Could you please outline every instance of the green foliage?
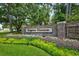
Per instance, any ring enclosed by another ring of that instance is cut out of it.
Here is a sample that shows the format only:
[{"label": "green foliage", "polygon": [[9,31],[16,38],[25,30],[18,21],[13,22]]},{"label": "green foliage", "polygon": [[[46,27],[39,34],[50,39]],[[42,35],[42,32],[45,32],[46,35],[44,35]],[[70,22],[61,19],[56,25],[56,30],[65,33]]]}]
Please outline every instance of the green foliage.
[{"label": "green foliage", "polygon": [[54,56],[61,56],[72,55],[70,56],[75,55],[76,55],[79,53],[75,52],[78,53],[76,54],[75,53],[74,49],[73,52],[69,52],[72,50],[67,50],[69,49],[65,50],[66,48],[63,49],[57,48],[55,44],[53,43],[48,43],[50,42],[45,43],[44,41],[40,40],[34,40],[33,42],[32,40],[32,45],[36,46],[44,50],[50,54]]},{"label": "green foliage", "polygon": [[12,42],[14,43],[28,43],[28,40],[26,39],[17,39]]},{"label": "green foliage", "polygon": [[61,3],[56,3],[58,4],[55,4],[53,8],[54,8],[54,18],[53,22],[58,23],[56,22],[65,21],[66,9],[66,7],[64,3],[60,4]]},{"label": "green foliage", "polygon": [[8,38],[10,39],[6,38],[8,39],[4,42],[7,43],[11,43],[16,39],[12,38]]},{"label": "green foliage", "polygon": [[57,47],[55,43],[46,41],[44,40],[42,40],[38,38],[39,39],[33,38],[29,39],[29,38],[20,39],[8,38],[10,39],[0,38],[0,43],[3,43],[1,42],[5,43],[4,42],[14,44],[14,43],[18,44],[18,43],[26,45],[24,44],[29,45],[31,45],[39,48],[45,51],[49,54],[55,56],[74,56],[75,54],[75,56],[79,55],[79,51],[72,49],[65,48],[63,47],[61,48]]},{"label": "green foliage", "polygon": [[[12,27],[15,27],[17,32],[21,31],[21,27],[22,25],[26,24],[26,25],[32,25],[33,26],[33,25],[42,25],[43,22],[46,25],[48,24],[49,18],[51,16],[49,14],[50,13],[50,7],[49,7],[49,4],[33,4],[31,3],[31,4],[26,3],[26,4],[19,4],[19,3],[15,3],[15,4],[9,4],[7,3],[2,5],[2,7],[0,9],[2,11],[1,13],[2,15],[1,16],[4,16],[6,20],[6,18],[10,24],[10,26],[12,31]],[[4,9],[4,11],[2,11],[2,9]],[[2,21],[6,23],[6,21]],[[26,19],[28,19],[28,21]],[[6,14],[4,15],[4,14]],[[3,8],[4,7],[4,8]],[[4,11],[5,11],[5,12]]]},{"label": "green foliage", "polygon": [[6,13],[7,15],[7,9],[5,5],[6,4],[1,4],[0,2],[0,22],[4,22],[7,23],[8,21]]},{"label": "green foliage", "polygon": [[2,43],[6,41],[6,38],[0,38],[0,43]]},{"label": "green foliage", "polygon": [[79,5],[75,4],[70,4],[72,5],[71,10],[71,15],[69,20],[66,21],[70,22],[79,22]]},{"label": "green foliage", "polygon": [[49,54],[42,50],[36,47],[29,45],[21,45],[9,44],[0,44],[0,56],[49,56]]},{"label": "green foliage", "polygon": [[[52,5],[51,3],[49,4],[44,3],[42,4],[32,4],[34,3],[29,4],[29,3],[24,4],[14,3],[16,4],[12,4],[4,3],[6,4],[1,4],[0,10],[0,14],[1,18],[0,16],[0,22],[9,23],[10,21],[10,25],[8,26],[12,27],[16,27],[14,28],[19,32],[21,30],[21,26],[25,24],[28,25],[34,26],[35,25],[44,25],[42,24],[47,25],[49,24],[50,14],[53,14],[53,16],[51,16],[52,18],[51,22],[54,23],[56,23],[62,21],[76,22],[79,21],[79,16],[78,18],[79,12],[79,5],[75,4],[76,3],[71,4],[71,15],[70,15],[68,20],[64,19],[66,18],[66,4],[64,3],[57,3]],[[52,13],[53,10],[54,13]]]}]

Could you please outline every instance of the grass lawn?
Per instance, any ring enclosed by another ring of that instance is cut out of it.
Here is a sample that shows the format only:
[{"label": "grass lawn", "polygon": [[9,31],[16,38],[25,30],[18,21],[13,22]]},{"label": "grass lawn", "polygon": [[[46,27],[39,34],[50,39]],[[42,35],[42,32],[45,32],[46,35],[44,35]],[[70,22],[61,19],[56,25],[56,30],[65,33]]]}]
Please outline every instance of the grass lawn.
[{"label": "grass lawn", "polygon": [[57,47],[55,43],[54,42],[50,42],[43,40],[39,38],[35,38],[29,37],[31,38],[0,38],[0,55],[5,56],[50,56],[48,55],[55,56],[79,56],[79,50],[75,49],[71,49],[63,47]]},{"label": "grass lawn", "polygon": [[0,56],[48,56],[49,54],[44,51],[43,50],[33,46],[29,45],[22,45],[10,44],[0,44]]}]

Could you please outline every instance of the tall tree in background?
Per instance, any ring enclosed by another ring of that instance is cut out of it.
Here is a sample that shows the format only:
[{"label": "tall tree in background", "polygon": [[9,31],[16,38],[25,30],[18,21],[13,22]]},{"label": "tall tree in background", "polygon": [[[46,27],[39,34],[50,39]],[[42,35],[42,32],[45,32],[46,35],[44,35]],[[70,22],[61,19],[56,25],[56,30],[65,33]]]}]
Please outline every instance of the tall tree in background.
[{"label": "tall tree in background", "polygon": [[65,21],[66,10],[66,6],[65,3],[59,4],[61,3],[58,3],[54,5],[54,21],[55,23],[61,21]]},{"label": "tall tree in background", "polygon": [[[3,11],[3,12],[1,12],[2,15],[1,16],[2,20],[4,16],[4,18],[7,19],[8,23],[10,24],[10,29],[12,31],[12,27],[15,27],[18,32],[20,32],[21,31],[21,27],[23,24],[27,23],[26,19],[28,19],[28,23],[29,23],[29,25],[32,25],[33,26],[33,25],[41,25],[44,24],[44,25],[47,25],[48,24],[49,18],[50,17],[49,12],[50,12],[50,7],[49,7],[49,4],[29,4],[27,3],[27,4],[17,4],[15,3],[15,4],[8,4],[8,3],[5,3],[5,4],[4,3],[0,10]],[[5,19],[4,22],[5,22]],[[4,12],[4,11],[6,11]],[[3,7],[4,7],[4,8]],[[3,21],[3,20],[2,21]]]},{"label": "tall tree in background", "polygon": [[72,4],[71,11],[70,21],[69,19],[68,22],[79,22],[79,4]]},{"label": "tall tree in background", "polygon": [[28,13],[29,15],[28,16],[30,17],[30,21],[28,21],[32,24],[30,25],[40,25],[44,24],[44,25],[48,24],[49,18],[50,14],[49,16],[50,8],[48,4],[29,4],[30,8],[27,9],[30,9]]},{"label": "tall tree in background", "polygon": [[7,9],[6,4],[0,4],[0,22],[3,22],[8,23],[7,14]]}]

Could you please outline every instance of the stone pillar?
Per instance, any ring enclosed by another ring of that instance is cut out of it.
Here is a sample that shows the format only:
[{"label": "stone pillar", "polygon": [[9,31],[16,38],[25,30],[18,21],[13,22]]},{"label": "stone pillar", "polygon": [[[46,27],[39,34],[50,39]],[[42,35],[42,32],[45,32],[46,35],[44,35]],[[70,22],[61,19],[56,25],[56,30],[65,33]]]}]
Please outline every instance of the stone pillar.
[{"label": "stone pillar", "polygon": [[57,25],[57,34],[58,38],[63,39],[64,39],[66,35],[64,34],[66,34],[65,30],[66,26],[66,22],[64,21],[62,22],[58,22]]}]

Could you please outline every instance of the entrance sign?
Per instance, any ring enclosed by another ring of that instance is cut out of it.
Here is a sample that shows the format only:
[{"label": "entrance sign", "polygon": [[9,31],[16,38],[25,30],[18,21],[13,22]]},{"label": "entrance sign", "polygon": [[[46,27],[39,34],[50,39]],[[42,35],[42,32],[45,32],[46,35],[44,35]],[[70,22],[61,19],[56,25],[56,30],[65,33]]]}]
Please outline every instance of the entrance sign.
[{"label": "entrance sign", "polygon": [[52,28],[26,28],[26,32],[52,32]]},{"label": "entrance sign", "polygon": [[26,35],[35,35],[48,36],[56,36],[56,28],[55,27],[57,26],[52,25],[54,26],[22,26],[22,33]]},{"label": "entrance sign", "polygon": [[25,35],[35,35],[48,36],[56,36],[57,32],[56,34],[56,25],[48,26],[28,26],[24,25],[26,26],[22,26],[22,33]]}]

